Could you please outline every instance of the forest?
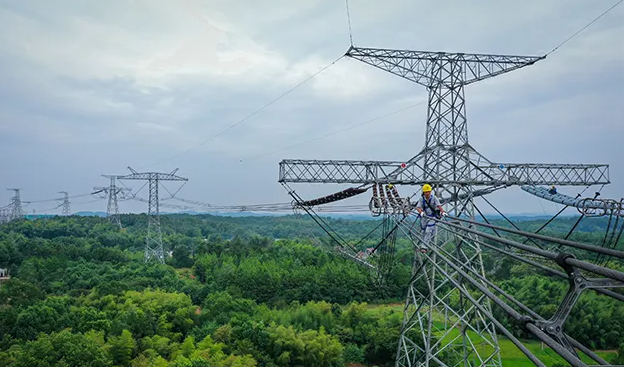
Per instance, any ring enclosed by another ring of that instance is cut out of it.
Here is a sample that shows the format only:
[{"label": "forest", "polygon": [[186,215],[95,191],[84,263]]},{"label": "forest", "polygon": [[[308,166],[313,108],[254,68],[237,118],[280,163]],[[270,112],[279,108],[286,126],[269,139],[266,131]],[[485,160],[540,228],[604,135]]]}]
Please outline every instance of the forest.
[{"label": "forest", "polygon": [[[122,215],[123,230],[103,218],[74,216],[15,221],[0,226],[0,268],[7,269],[11,277],[0,284],[0,366],[67,367],[71,366],[253,367],[393,366],[403,315],[402,311],[411,269],[413,250],[405,238],[397,238],[396,262],[383,285],[375,282],[367,269],[332,252],[326,235],[311,218],[300,215],[269,217],[235,217],[177,214],[161,216],[166,264],[144,263],[144,252],[147,218],[145,214]],[[624,363],[624,307],[614,299],[584,291],[566,325],[566,332],[613,363]],[[489,279],[546,318],[554,313],[568,288],[565,282],[511,259],[503,259],[485,249],[484,262]],[[330,226],[362,250],[375,244],[378,238],[364,237],[380,224],[375,220],[326,219]],[[600,245],[605,242],[606,219],[588,217],[578,224],[569,239]],[[531,340],[522,327],[506,319],[501,309],[493,308],[500,320],[553,366],[565,366],[555,353]],[[529,361],[502,337],[503,366],[530,366]],[[542,233],[564,238],[575,224],[576,217],[557,218]],[[545,220],[526,220],[515,224],[522,229],[536,231]],[[624,270],[614,259],[608,266]],[[510,225],[502,220],[492,220],[493,225]],[[624,248],[623,238],[617,248]]]}]

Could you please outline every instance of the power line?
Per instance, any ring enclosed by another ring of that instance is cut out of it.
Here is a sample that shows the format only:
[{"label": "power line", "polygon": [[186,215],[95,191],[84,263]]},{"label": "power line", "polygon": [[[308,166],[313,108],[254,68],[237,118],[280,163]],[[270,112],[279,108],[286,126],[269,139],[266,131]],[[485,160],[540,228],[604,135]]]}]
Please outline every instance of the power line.
[{"label": "power line", "polygon": [[[249,157],[243,160],[251,160],[259,158],[299,146],[315,141],[316,141],[344,132],[388,117],[426,103],[426,99],[425,101],[421,101],[391,112],[359,123],[351,125],[341,129],[328,133],[324,135],[309,139],[281,148],[265,153]],[[243,158],[239,161],[242,162]]]},{"label": "power line", "polygon": [[[62,200],[65,198],[56,198],[52,199],[37,200],[27,201],[22,200],[24,201],[21,202],[27,204],[36,203],[50,202]],[[86,194],[82,194],[78,195],[68,196],[68,198],[77,198],[81,197],[90,196],[92,195],[92,193],[88,193]]]},{"label": "power line", "polygon": [[[259,113],[295,90],[323,72],[344,57],[343,55],[321,69],[268,103],[263,106],[244,118],[231,125],[227,128],[205,140],[199,144],[187,150],[149,166],[150,167],[169,161],[184,155],[202,146],[225,133]],[[622,2],[624,2],[624,0],[619,0],[619,1],[593,20],[571,36],[550,51],[545,55],[548,55],[552,53],[562,46],[610,11]],[[353,45],[352,28],[351,23],[349,0],[345,0],[350,43],[352,47]],[[322,137],[316,138],[281,149],[264,154],[262,156],[270,154],[309,142],[321,139],[325,137],[333,135],[335,133],[331,133]],[[335,132],[336,133],[348,130],[356,126],[354,126],[349,128]],[[373,121],[369,121],[361,124],[362,125]]]},{"label": "power line", "polygon": [[346,5],[347,17],[348,24],[349,34],[350,45],[353,46],[353,41],[352,32],[351,21],[349,5],[349,0],[345,0]]},{"label": "power line", "polygon": [[179,157],[192,151],[202,146],[249,119],[262,111],[281,99],[295,90],[309,81],[323,72],[344,57],[344,55],[342,55],[310,76],[299,83],[268,103],[264,105],[260,108],[254,111],[254,112],[213,136],[205,140],[199,144],[183,152],[146,167],[145,168],[151,167]]},{"label": "power line", "polygon": [[624,2],[624,0],[620,0],[612,6],[597,17],[590,22],[575,33],[573,34],[550,51],[545,55],[549,55],[568,42],[579,34],[584,30],[590,26],[595,22],[605,15],[621,3]]}]

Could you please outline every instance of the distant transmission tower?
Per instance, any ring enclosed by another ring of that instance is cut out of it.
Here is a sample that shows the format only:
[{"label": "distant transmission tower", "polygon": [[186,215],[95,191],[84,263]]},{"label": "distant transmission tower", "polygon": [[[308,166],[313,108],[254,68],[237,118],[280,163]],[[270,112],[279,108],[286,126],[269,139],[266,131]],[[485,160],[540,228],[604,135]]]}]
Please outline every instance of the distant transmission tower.
[{"label": "distant transmission tower", "polygon": [[108,200],[107,211],[106,215],[110,222],[115,224],[122,228],[122,226],[119,215],[119,209],[118,200],[120,195],[124,200],[125,196],[124,195],[126,191],[130,191],[129,189],[117,187],[116,184],[116,179],[122,176],[108,175],[102,175],[102,176],[110,179],[109,187],[94,187],[95,192],[103,192],[107,194]]},{"label": "distant transmission tower", "polygon": [[15,193],[15,194],[11,200],[11,211],[9,215],[9,221],[10,221],[22,218],[23,214],[20,195],[20,189],[18,189],[12,188],[7,190],[16,192]]},{"label": "distant transmission tower", "polygon": [[162,241],[162,235],[159,214],[159,197],[158,190],[160,181],[187,181],[189,179],[174,175],[178,170],[177,168],[170,173],[146,172],[140,173],[129,167],[127,168],[133,173],[126,176],[118,176],[117,179],[128,180],[147,180],[149,184],[148,217],[148,231],[146,239],[145,256],[145,263],[155,258],[164,265],[164,251]]},{"label": "distant transmission tower", "polygon": [[64,196],[62,204],[62,214],[65,216],[69,216],[71,213],[70,206],[70,202],[68,194],[69,193],[65,191],[61,191],[57,193],[65,194],[64,195]]}]

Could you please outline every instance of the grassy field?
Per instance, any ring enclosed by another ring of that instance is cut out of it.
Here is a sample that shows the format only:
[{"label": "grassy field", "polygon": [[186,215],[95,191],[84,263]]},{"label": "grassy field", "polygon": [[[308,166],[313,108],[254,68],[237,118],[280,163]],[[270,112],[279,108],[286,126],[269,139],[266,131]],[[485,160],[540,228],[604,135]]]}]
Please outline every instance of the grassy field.
[{"label": "grassy field", "polygon": [[[502,336],[498,336],[498,341],[502,362],[504,367],[529,367],[534,364],[514,345],[512,341]],[[556,363],[561,363],[568,365],[557,353],[547,346],[533,340],[520,340],[529,350],[547,366],[551,366]],[[390,305],[369,305],[370,312],[377,313],[392,314],[392,317],[398,317],[402,318],[403,304],[392,304]],[[476,332],[468,331],[467,336],[482,354],[488,354],[493,352],[493,348],[487,343]],[[440,343],[446,344],[461,335],[459,329],[453,329]],[[616,353],[615,351],[593,351],[608,362]],[[583,361],[590,365],[598,364],[588,357],[579,352]],[[443,319],[433,323],[438,328],[443,328]],[[454,343],[461,343],[461,338],[458,338]]]},{"label": "grassy field", "polygon": [[[511,340],[499,336],[498,340],[503,366],[508,367],[524,367],[533,365],[527,357],[515,346]],[[535,356],[547,365],[550,366],[556,363],[562,363],[567,364],[559,355],[550,348],[537,341],[531,340],[520,340]],[[468,338],[478,347],[476,348],[488,356],[494,349],[477,334],[468,330]],[[615,355],[615,352],[605,351],[595,351],[599,356],[608,361]],[[460,331],[457,328],[448,334],[444,341],[448,342],[455,338],[460,336]],[[579,352],[583,361],[588,364],[598,364],[588,357]],[[461,342],[461,338],[457,338],[456,343]]]}]

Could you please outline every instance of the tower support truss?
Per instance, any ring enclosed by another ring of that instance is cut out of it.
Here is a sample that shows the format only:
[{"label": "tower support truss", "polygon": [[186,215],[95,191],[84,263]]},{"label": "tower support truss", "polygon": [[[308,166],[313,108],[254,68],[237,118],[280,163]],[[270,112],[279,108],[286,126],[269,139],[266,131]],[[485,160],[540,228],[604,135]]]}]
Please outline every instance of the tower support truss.
[{"label": "tower support truss", "polygon": [[[494,163],[475,150],[469,143],[464,86],[531,65],[545,57],[476,54],[361,48],[352,46],[347,52],[347,56],[426,87],[428,92],[428,107],[424,147],[417,155],[406,161],[284,160],[280,163],[279,181],[283,183],[307,182],[312,183],[350,183],[362,185],[384,183],[415,185],[428,183],[435,187],[436,194],[447,206],[446,211],[455,216],[474,219],[473,197],[480,191],[487,192],[501,186],[553,184],[562,185],[610,184],[608,166],[600,164],[568,164]],[[403,324],[396,359],[396,366],[501,366],[500,351],[492,320],[484,316],[482,310],[491,314],[490,302],[485,296],[478,299],[478,308],[466,301],[463,290],[468,289],[458,270],[475,272],[485,278],[480,245],[469,237],[438,239],[434,246],[443,246],[456,255],[454,266],[449,266],[434,255],[428,264],[415,264],[414,273],[407,297]],[[470,331],[480,334],[480,340],[475,340]],[[488,348],[478,348],[479,344]]]},{"label": "tower support truss", "polygon": [[68,192],[64,191],[61,191],[57,193],[60,193],[64,195],[64,196],[62,200],[62,215],[67,216],[71,215],[70,202]]},{"label": "tower support truss", "polygon": [[10,213],[8,216],[8,220],[10,221],[19,219],[23,217],[24,213],[22,207],[22,203],[20,193],[20,189],[11,188],[10,191],[14,191],[14,195],[11,200],[11,208]]},{"label": "tower support truss", "polygon": [[11,213],[11,206],[9,205],[10,206],[1,207],[0,210],[0,224],[9,222],[11,216],[10,211]]},{"label": "tower support truss", "polygon": [[164,250],[162,240],[162,234],[160,221],[159,204],[159,185],[161,181],[188,181],[188,179],[175,175],[178,170],[177,168],[170,173],[148,172],[138,172],[130,167],[127,168],[133,173],[125,176],[119,176],[118,178],[124,180],[144,180],[148,181],[149,188],[148,209],[148,229],[146,238],[145,255],[145,263],[154,260],[164,264]]},{"label": "tower support truss", "polygon": [[122,226],[119,214],[119,206],[118,202],[120,198],[125,200],[125,193],[130,191],[129,189],[125,188],[118,187],[116,184],[116,179],[123,176],[107,175],[103,175],[103,177],[109,178],[110,182],[108,187],[94,187],[94,189],[97,193],[101,192],[105,193],[108,200],[107,209],[107,217],[110,222],[116,225],[120,228],[122,228]]}]

